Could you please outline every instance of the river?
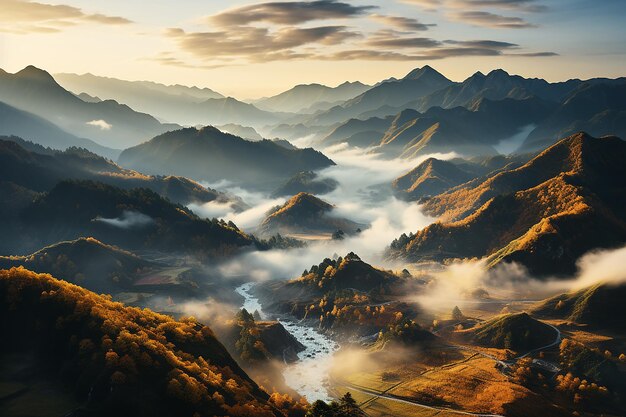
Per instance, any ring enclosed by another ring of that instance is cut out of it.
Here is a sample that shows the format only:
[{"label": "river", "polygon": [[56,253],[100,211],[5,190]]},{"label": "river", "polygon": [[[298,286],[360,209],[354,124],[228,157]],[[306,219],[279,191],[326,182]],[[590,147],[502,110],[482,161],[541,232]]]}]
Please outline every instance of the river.
[{"label": "river", "polygon": [[[310,326],[304,324],[290,316],[274,317],[301,343],[305,346],[305,350],[298,354],[299,360],[285,367],[284,376],[286,384],[295,390],[301,395],[306,397],[309,402],[320,400],[328,401],[332,399],[328,390],[328,378],[333,356],[340,346],[328,337]],[[268,319],[268,315],[262,310],[259,300],[250,292],[256,283],[246,283],[234,290],[244,298],[242,307],[251,313],[258,311],[262,319]]]}]

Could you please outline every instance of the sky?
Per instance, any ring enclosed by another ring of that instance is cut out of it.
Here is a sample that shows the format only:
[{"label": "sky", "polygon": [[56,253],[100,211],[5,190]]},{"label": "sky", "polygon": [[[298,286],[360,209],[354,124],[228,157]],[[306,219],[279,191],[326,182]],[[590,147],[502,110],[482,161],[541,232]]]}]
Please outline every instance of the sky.
[{"label": "sky", "polygon": [[540,77],[552,81],[580,78],[626,76],[626,0],[339,0],[281,1],[151,0],[109,0],[105,2],[90,0],[0,0],[0,68],[13,73],[31,64],[53,73],[88,73],[130,80],[146,80],[211,88],[223,94],[243,99],[273,95],[299,84],[318,83],[334,86],[346,81],[360,81],[371,84],[390,77],[402,77],[412,69],[428,64],[453,80],[460,81],[478,71],[485,73],[497,67],[527,77]]}]

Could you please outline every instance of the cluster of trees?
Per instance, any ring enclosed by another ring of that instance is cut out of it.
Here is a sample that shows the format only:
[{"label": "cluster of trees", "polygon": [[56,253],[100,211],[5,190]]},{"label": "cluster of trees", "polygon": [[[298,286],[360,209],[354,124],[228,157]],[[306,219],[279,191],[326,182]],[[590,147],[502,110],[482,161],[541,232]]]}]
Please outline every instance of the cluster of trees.
[{"label": "cluster of trees", "polygon": [[383,348],[389,343],[396,343],[408,346],[413,346],[417,343],[429,341],[434,339],[434,336],[429,332],[425,330],[416,322],[407,318],[403,318],[402,316],[397,316],[398,320],[394,323],[388,325],[384,331],[380,331],[376,343],[379,348]]},{"label": "cluster of trees", "polygon": [[307,412],[306,417],[363,417],[367,415],[359,408],[357,403],[352,396],[350,392],[348,392],[343,396],[342,396],[338,402],[334,401],[329,404],[323,401],[319,400],[313,403],[309,411]]},{"label": "cluster of trees", "polygon": [[283,236],[279,233],[267,239],[260,239],[252,235],[256,248],[259,250],[286,249],[295,248],[301,248],[306,246],[306,243],[300,240],[288,237]]},{"label": "cluster of trees", "polygon": [[624,379],[615,364],[616,359],[608,352],[602,352],[598,349],[592,349],[579,342],[565,338],[559,346],[559,354],[561,370],[554,378],[550,378],[546,373],[533,364],[533,359],[529,357],[519,359],[511,368],[510,374],[513,382],[523,385],[536,391],[542,391],[552,396],[556,393],[556,397],[563,405],[581,411],[585,409],[592,409],[596,406],[600,405],[605,409],[611,405],[617,397],[613,395],[624,390]]},{"label": "cluster of trees", "polygon": [[560,343],[560,364],[562,368],[576,377],[586,380],[594,382],[599,385],[611,388],[624,389],[626,380],[616,364],[620,360],[614,357],[609,351],[603,352],[596,348],[590,348],[582,343],[566,338]]},{"label": "cluster of trees", "polygon": [[305,317],[312,318],[319,317],[319,323],[322,328],[334,328],[348,326],[364,326],[382,328],[390,324],[397,323],[403,319],[406,312],[402,312],[397,304],[381,305],[371,306],[372,300],[367,294],[357,292],[351,289],[337,290],[330,291],[325,294],[316,302],[305,307]]},{"label": "cluster of trees", "polygon": [[261,361],[266,361],[271,356],[260,338],[260,332],[256,324],[254,315],[249,313],[244,307],[237,315],[235,320],[240,330],[238,339],[235,342],[235,348],[240,358],[245,362],[250,364]]},{"label": "cluster of trees", "polygon": [[401,250],[406,247],[406,245],[414,239],[415,235],[413,232],[410,232],[408,236],[406,233],[402,233],[399,237],[395,239],[391,242],[390,247],[393,250]]},{"label": "cluster of trees", "polygon": [[43,274],[37,274],[21,268],[0,271],[0,316],[5,318],[0,324],[0,332],[12,335],[0,348],[0,353],[34,351],[38,360],[49,365],[52,375],[62,375],[63,382],[74,389],[78,399],[93,398],[89,404],[104,415],[165,416],[169,415],[208,416],[274,416],[279,413],[268,402],[269,397],[245,374],[215,337],[211,329],[198,323],[192,318],[176,321],[168,316],[112,302],[110,297],[98,295],[79,287]]}]

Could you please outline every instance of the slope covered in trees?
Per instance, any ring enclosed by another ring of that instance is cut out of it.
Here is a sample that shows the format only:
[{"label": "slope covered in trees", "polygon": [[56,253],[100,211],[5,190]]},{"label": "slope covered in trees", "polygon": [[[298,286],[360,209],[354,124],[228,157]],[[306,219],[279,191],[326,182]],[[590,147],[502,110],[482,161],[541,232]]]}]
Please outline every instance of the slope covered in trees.
[{"label": "slope covered in trees", "polygon": [[[176,205],[147,189],[124,190],[101,183],[89,181],[63,181],[21,210],[19,216],[22,232],[6,242],[15,248],[8,253],[30,252],[43,246],[65,240],[71,240],[85,236],[92,236],[101,241],[130,249],[149,249],[192,254],[203,258],[229,255],[238,249],[252,244],[252,239],[237,228],[232,222],[228,224],[223,221],[201,219],[186,208]],[[14,246],[20,246],[19,252]]]},{"label": "slope covered in trees", "polygon": [[360,259],[358,255],[350,253],[336,259],[325,258],[319,265],[313,265],[309,270],[305,270],[300,277],[287,281],[272,281],[261,285],[255,290],[265,309],[294,315],[299,318],[313,320],[316,326],[329,331],[336,330],[337,337],[345,337],[350,335],[365,336],[388,330],[389,326],[406,323],[416,317],[417,313],[414,307],[398,300],[395,296],[415,290],[410,280],[391,271],[376,268]]},{"label": "slope covered in trees", "polygon": [[584,253],[595,248],[613,247],[626,241],[626,219],[621,208],[626,200],[626,173],[623,162],[626,157],[626,142],[614,137],[596,139],[581,133],[562,140],[519,168],[500,172],[478,185],[471,183],[430,199],[424,206],[429,214],[440,216],[441,221],[419,231],[413,237],[404,235],[392,242],[389,255],[415,261],[430,259],[441,260],[459,258],[487,257],[490,266],[513,261],[520,263],[537,275],[574,273],[576,260]]},{"label": "slope covered in trees", "polygon": [[196,182],[183,177],[145,175],[135,171],[123,168],[111,161],[81,148],[71,147],[64,151],[41,147],[16,137],[0,137],[0,180],[12,182],[38,192],[48,191],[61,180],[69,179],[94,180],[125,189],[140,188],[147,188],[176,203],[187,204],[191,202],[202,203],[216,200],[223,202],[234,201],[235,208],[243,206],[243,203],[215,190],[203,186]]},{"label": "slope covered in trees", "polygon": [[[180,321],[150,311],[127,307],[74,285],[56,279],[48,275],[39,275],[20,268],[0,271],[0,327],[3,335],[11,335],[2,345],[0,353],[4,358],[11,354],[30,355],[40,366],[28,382],[35,386],[39,377],[53,378],[60,387],[76,396],[83,403],[79,408],[81,415],[100,416],[118,415],[123,416],[272,416],[283,415],[269,403],[269,397],[241,369],[214,335],[210,328],[198,323],[192,318]],[[19,395],[13,401],[20,401]]]},{"label": "slope covered in trees", "polygon": [[222,132],[210,126],[201,129],[189,128],[170,132],[156,137],[145,143],[123,151],[118,160],[120,164],[146,173],[182,175],[198,180],[217,181],[224,179],[243,184],[259,186],[274,186],[298,172],[319,169],[334,165],[332,161],[320,153],[310,148],[304,149],[290,149],[268,140],[251,142]]},{"label": "slope covered in trees", "polygon": [[418,200],[425,197],[439,194],[450,188],[463,183],[473,178],[474,174],[464,170],[459,167],[452,162],[429,158],[412,170],[393,181],[392,186],[398,195],[409,200]]}]

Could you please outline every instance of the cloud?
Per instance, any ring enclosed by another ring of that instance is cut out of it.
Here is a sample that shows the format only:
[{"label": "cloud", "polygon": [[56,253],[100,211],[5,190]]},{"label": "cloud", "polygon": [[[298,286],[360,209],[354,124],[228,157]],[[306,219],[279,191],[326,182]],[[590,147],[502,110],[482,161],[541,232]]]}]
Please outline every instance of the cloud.
[{"label": "cloud", "polygon": [[369,17],[373,20],[378,22],[395,28],[400,30],[411,31],[424,31],[429,29],[429,27],[436,26],[436,24],[425,24],[420,22],[416,19],[398,16],[393,16],[374,14]]},{"label": "cloud", "polygon": [[457,7],[465,8],[466,7],[482,7],[517,10],[527,12],[542,12],[548,10],[547,6],[540,4],[540,1],[536,0],[451,0],[450,3]]},{"label": "cloud", "polygon": [[[414,18],[370,13],[369,18],[388,27],[373,31],[357,30],[345,25],[303,26],[297,25],[320,19],[347,18],[364,15],[373,6],[354,6],[338,1],[323,0],[308,2],[276,2],[255,4],[230,9],[207,18],[211,28],[205,31],[187,31],[179,27],[167,29],[164,33],[178,48],[178,54],[164,53],[151,59],[164,65],[191,68],[214,68],[223,66],[293,60],[313,60],[338,61],[343,60],[402,61],[435,60],[465,56],[504,56],[506,50],[517,45],[496,41],[484,41],[480,45],[465,41],[447,41],[426,37],[410,35],[435,25],[423,23]],[[455,17],[464,21],[483,26],[517,28],[533,26],[520,18],[500,16],[489,12],[470,12],[455,10]],[[517,56],[538,57],[556,55],[550,52],[529,52],[515,55]]]},{"label": "cloud", "polygon": [[504,16],[484,11],[461,11],[459,12],[454,12],[449,15],[452,20],[461,22],[477,26],[500,29],[521,29],[538,27],[535,25],[530,23],[519,17],[512,17]]},{"label": "cloud", "polygon": [[432,48],[441,45],[441,42],[430,38],[418,37],[398,37],[391,36],[387,37],[373,37],[367,41],[367,45],[376,47],[391,48]]},{"label": "cloud", "polygon": [[229,58],[244,58],[259,62],[265,62],[275,60],[295,59],[312,56],[310,53],[296,52],[294,48],[314,44],[327,46],[340,44],[349,39],[360,37],[360,33],[351,31],[345,26],[323,26],[310,28],[286,27],[272,31],[268,28],[242,27],[211,32],[192,32],[188,33],[178,27],[167,30],[167,36],[175,40],[182,50],[202,59]]},{"label": "cloud", "polygon": [[117,228],[125,229],[138,228],[142,228],[154,223],[154,220],[149,216],[139,212],[134,211],[124,210],[121,215],[115,218],[108,218],[96,217],[93,221],[97,222],[101,222]]},{"label": "cloud", "polygon": [[[456,304],[461,307],[481,302],[490,302],[505,305],[508,298],[516,300],[548,298],[556,293],[575,291],[599,284],[604,284],[613,286],[626,284],[626,271],[623,267],[626,263],[626,247],[593,251],[582,256],[577,263],[577,272],[569,278],[554,278],[538,279],[530,275],[524,267],[515,263],[500,264],[489,270],[485,260],[460,261],[452,263],[441,270],[430,274],[429,282],[423,293],[407,297],[412,301],[417,301],[421,306],[430,309],[450,311]],[[470,296],[476,289],[483,289],[492,294],[497,294],[498,301],[477,300]]]},{"label": "cloud", "polygon": [[[333,54],[326,59],[341,60],[361,59],[364,60],[389,60],[402,61],[425,60],[436,60],[454,57],[473,56],[497,56],[504,55],[507,50],[520,48],[517,44],[505,42],[489,40],[474,40],[462,41],[446,40],[441,42],[433,41],[434,45],[444,45],[440,47],[422,50],[413,54],[409,53],[391,52],[381,51],[366,49],[342,51]],[[417,38],[401,38],[394,40],[390,38],[388,42],[398,47],[420,47]],[[424,44],[428,44],[429,40],[425,37]],[[408,39],[409,41],[405,43],[402,42],[403,39]]]},{"label": "cloud", "polygon": [[611,285],[626,284],[626,269],[623,268],[626,263],[626,247],[614,250],[602,250],[589,253],[581,258],[578,262],[579,274],[573,286],[574,289],[579,289],[594,285],[598,283],[607,283]]},{"label": "cloud", "polygon": [[98,13],[94,14],[89,14],[84,12],[79,8],[67,5],[54,5],[24,0],[2,0],[2,11],[0,14],[0,23],[3,27],[2,31],[20,34],[33,33],[52,33],[61,31],[63,28],[91,22],[100,24],[111,25],[121,25],[133,23],[125,18],[117,16],[110,16]]},{"label": "cloud", "polygon": [[506,9],[527,12],[542,12],[548,10],[547,6],[540,4],[540,0],[401,0],[403,3],[419,5],[428,10],[433,11],[441,7],[446,8],[458,8],[456,9],[479,8]]},{"label": "cloud", "polygon": [[315,1],[275,2],[263,3],[234,8],[209,17],[209,21],[220,26],[241,26],[253,23],[262,22],[286,25],[292,25],[317,20],[355,17],[378,7],[374,6],[357,6],[334,0],[317,0]]},{"label": "cloud", "polygon": [[92,126],[100,128],[100,130],[110,130],[113,126],[104,120],[100,119],[98,120],[94,120],[87,122],[86,121],[86,125]]}]

